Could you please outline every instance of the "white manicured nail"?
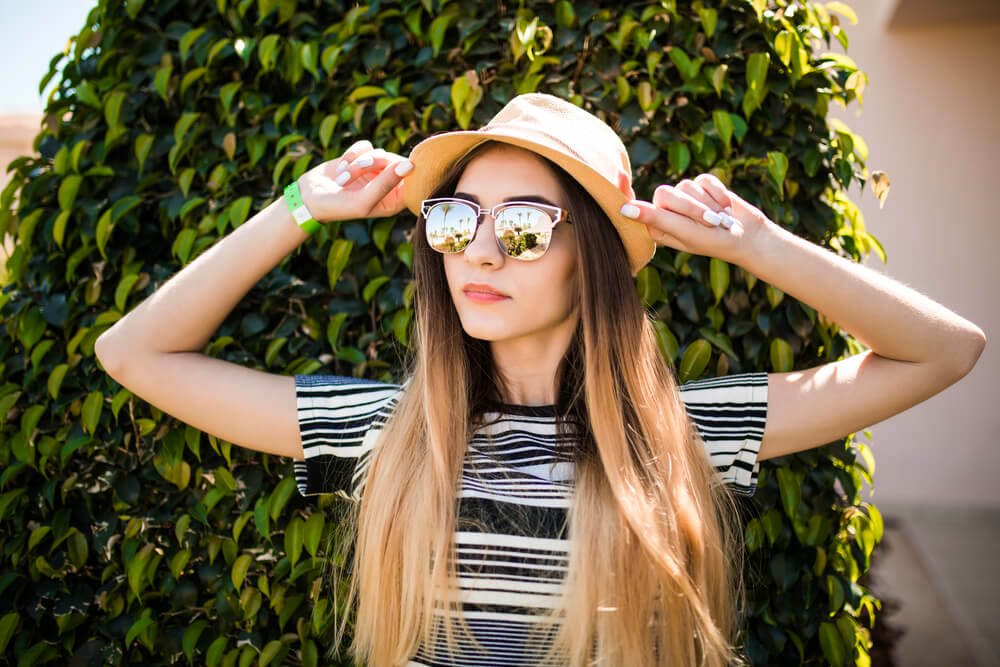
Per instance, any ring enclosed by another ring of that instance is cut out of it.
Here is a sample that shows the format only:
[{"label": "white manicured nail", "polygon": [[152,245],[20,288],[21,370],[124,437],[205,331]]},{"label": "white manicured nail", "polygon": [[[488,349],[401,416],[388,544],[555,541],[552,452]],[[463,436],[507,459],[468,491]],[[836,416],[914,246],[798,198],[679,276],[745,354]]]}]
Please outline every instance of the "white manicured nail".
[{"label": "white manicured nail", "polygon": [[348,167],[349,163],[347,160],[341,160],[336,169],[337,172],[341,172],[343,171]]},{"label": "white manicured nail", "polygon": [[636,206],[631,204],[626,204],[621,207],[620,212],[622,216],[633,219],[637,219],[640,213],[640,209]]},{"label": "white manicured nail", "polygon": [[731,207],[728,206],[724,208],[724,211],[731,216],[735,215],[734,214],[733,211]]},{"label": "white manicured nail", "polygon": [[340,186],[344,185],[350,179],[351,175],[349,171],[345,171],[336,178],[335,183]]},{"label": "white manicured nail", "polygon": [[720,214],[722,218],[721,225],[723,227],[726,229],[730,229],[733,225],[735,223],[735,219],[727,214]]},{"label": "white manicured nail", "polygon": [[703,219],[710,224],[714,226],[718,226],[722,221],[722,217],[710,210],[706,210],[703,215]]},{"label": "white manicured nail", "polygon": [[370,155],[365,155],[357,161],[357,164],[362,167],[368,167],[372,165],[374,161],[373,157]]},{"label": "white manicured nail", "polygon": [[408,159],[397,164],[394,169],[394,173],[398,176],[403,176],[408,173],[413,169],[414,165]]}]

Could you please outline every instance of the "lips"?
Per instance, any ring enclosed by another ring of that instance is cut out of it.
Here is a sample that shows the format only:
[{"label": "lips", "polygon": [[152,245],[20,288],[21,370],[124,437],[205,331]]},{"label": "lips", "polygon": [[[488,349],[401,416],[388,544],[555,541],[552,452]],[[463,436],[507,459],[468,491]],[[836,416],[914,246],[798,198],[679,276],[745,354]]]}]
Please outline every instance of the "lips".
[{"label": "lips", "polygon": [[507,297],[510,296],[486,284],[476,283],[467,283],[462,288],[464,292],[470,292],[490,294],[502,297]]}]

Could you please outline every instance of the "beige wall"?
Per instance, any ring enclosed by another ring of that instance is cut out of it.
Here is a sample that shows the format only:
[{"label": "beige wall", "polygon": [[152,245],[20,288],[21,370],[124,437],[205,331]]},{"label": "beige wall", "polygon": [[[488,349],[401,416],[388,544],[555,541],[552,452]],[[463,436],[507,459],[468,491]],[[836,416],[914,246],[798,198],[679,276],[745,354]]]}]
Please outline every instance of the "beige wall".
[{"label": "beige wall", "polygon": [[882,210],[870,187],[852,189],[849,196],[860,206],[868,228],[886,247],[888,264],[871,257],[868,264],[915,288],[982,327],[989,342],[976,368],[962,381],[929,400],[872,428],[877,466],[874,500],[880,502],[972,503],[1000,506],[1000,393],[996,385],[1000,372],[1000,237],[998,150],[1000,146],[1000,54],[1000,22],[968,14],[961,22],[943,22],[931,16],[923,25],[889,25],[896,9],[894,0],[858,0],[848,3],[858,12],[858,25],[843,21],[851,44],[847,52],[870,77],[859,117],[856,104],[846,110],[835,104],[830,112],[865,138],[870,150],[867,169],[887,171],[893,186]]}]

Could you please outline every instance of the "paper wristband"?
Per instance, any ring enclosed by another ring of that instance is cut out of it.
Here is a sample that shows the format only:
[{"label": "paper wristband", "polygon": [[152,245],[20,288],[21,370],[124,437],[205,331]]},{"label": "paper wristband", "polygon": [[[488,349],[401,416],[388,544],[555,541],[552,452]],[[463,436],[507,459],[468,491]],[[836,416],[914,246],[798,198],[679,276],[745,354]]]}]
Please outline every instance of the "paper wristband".
[{"label": "paper wristband", "polygon": [[298,225],[305,231],[310,234],[320,229],[322,225],[314,219],[311,213],[302,200],[301,195],[297,181],[293,181],[284,189],[284,198],[293,217]]}]

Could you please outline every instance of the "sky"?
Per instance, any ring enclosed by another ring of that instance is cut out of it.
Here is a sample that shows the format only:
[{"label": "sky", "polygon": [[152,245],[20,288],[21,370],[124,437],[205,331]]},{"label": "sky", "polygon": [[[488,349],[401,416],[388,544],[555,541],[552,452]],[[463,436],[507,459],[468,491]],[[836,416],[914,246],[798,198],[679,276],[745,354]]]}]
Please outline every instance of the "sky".
[{"label": "sky", "polygon": [[50,59],[64,49],[69,37],[79,32],[89,11],[97,4],[97,0],[0,0],[0,63],[4,64],[4,71],[0,78],[0,115],[31,113],[41,113],[48,93],[58,77],[54,77],[47,88],[45,98],[38,95],[38,84],[47,72]]}]

